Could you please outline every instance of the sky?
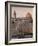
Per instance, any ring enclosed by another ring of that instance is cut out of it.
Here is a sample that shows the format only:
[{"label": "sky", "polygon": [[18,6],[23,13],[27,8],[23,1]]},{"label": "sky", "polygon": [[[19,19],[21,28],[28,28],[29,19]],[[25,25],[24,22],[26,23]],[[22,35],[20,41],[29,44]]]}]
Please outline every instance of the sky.
[{"label": "sky", "polygon": [[13,13],[14,15],[14,9],[16,11],[16,15],[17,19],[19,17],[26,17],[26,16],[29,11],[32,15],[33,11],[33,8],[21,7],[11,7],[11,11],[12,9],[11,13],[11,17],[14,17]]}]

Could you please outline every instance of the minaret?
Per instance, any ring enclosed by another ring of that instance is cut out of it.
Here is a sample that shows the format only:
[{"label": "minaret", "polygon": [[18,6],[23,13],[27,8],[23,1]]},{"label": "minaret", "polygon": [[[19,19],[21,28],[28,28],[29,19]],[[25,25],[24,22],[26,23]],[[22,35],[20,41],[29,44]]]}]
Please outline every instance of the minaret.
[{"label": "minaret", "polygon": [[14,9],[14,16],[16,20],[16,11]]}]

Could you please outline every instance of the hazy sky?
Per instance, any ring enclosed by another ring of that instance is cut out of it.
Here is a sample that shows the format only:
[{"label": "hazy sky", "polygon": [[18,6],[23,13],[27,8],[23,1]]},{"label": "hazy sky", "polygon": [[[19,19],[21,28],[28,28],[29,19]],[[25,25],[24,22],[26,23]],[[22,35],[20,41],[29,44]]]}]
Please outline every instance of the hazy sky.
[{"label": "hazy sky", "polygon": [[11,7],[12,10],[11,15],[13,17],[14,17],[13,13],[14,15],[14,9],[16,12],[16,17],[26,17],[26,16],[29,11],[32,15],[33,11],[33,8],[29,8],[23,7]]}]

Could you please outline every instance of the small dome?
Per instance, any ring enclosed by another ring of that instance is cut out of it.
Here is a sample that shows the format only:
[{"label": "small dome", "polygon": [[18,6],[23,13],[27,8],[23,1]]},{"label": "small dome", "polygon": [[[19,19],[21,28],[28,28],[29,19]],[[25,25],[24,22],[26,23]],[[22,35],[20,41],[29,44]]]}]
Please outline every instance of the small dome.
[{"label": "small dome", "polygon": [[26,16],[26,19],[29,20],[31,21],[29,22],[33,22],[32,15],[32,14],[28,12]]},{"label": "small dome", "polygon": [[26,18],[31,19],[32,19],[32,14],[28,12],[26,16]]}]

